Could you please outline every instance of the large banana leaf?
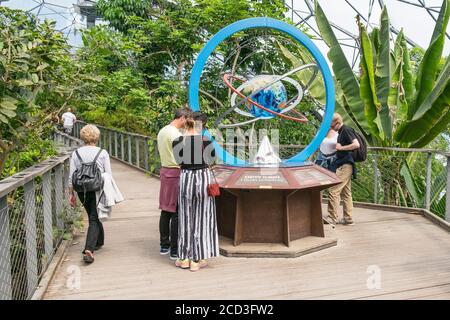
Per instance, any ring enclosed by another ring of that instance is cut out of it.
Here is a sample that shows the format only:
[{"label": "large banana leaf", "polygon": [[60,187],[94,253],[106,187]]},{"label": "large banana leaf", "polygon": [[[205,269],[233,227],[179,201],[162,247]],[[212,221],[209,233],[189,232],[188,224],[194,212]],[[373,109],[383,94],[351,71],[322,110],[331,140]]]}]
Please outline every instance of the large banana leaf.
[{"label": "large banana leaf", "polygon": [[406,162],[402,165],[400,172],[401,176],[405,179],[405,184],[409,193],[412,197],[414,201],[418,206],[422,206],[423,200],[423,198],[417,185],[414,179],[410,169]]},{"label": "large banana leaf", "polygon": [[[406,102],[407,106],[412,105],[414,97],[414,88],[413,77],[411,69],[410,60],[409,50],[407,46],[406,40],[404,36],[403,28],[398,35],[396,40],[397,46],[402,49],[402,78],[401,80],[404,93],[403,97]],[[403,119],[407,117],[407,114],[403,115],[402,113],[401,117],[397,118]],[[406,112],[409,110],[405,110]]]},{"label": "large banana leaf", "polygon": [[336,101],[335,104],[335,111],[340,114],[343,118],[344,123],[349,126],[360,132],[365,137],[369,144],[373,145],[374,140],[371,135],[366,135],[357,122],[354,118],[347,101],[343,93],[339,83],[335,80]]},{"label": "large banana leaf", "polygon": [[401,96],[402,92],[402,84],[401,79],[403,74],[402,71],[403,64],[402,57],[402,52],[401,54],[402,49],[400,47],[400,53],[396,60],[398,61],[394,71],[391,78],[391,85],[390,89],[387,103],[389,107],[392,111],[394,115],[394,118],[405,118],[407,110],[407,106],[405,100],[404,102],[404,97]]},{"label": "large banana leaf", "polygon": [[361,69],[360,82],[360,96],[363,101],[365,114],[371,134],[380,140],[384,140],[383,129],[377,125],[378,112],[380,109],[380,104],[376,95],[374,62],[372,44],[370,39],[363,25],[359,23],[360,31],[361,53],[360,65]]},{"label": "large banana leaf", "polygon": [[440,12],[439,16],[436,22],[434,30],[430,44],[421,62],[416,82],[416,91],[417,95],[415,103],[409,106],[408,119],[415,118],[415,114],[431,91],[432,91],[434,86],[437,72],[443,49],[446,36],[445,34],[450,15],[450,0],[444,0]]},{"label": "large banana leaf", "polygon": [[370,39],[373,45],[373,51],[374,61],[374,65],[376,65],[376,61],[375,60],[378,55],[378,50],[380,47],[379,35],[380,29],[376,27],[374,27],[371,32],[370,35]]},{"label": "large banana leaf", "polygon": [[396,131],[395,139],[400,142],[414,142],[414,145],[418,147],[425,145],[441,132],[439,129],[445,129],[449,122],[450,118],[448,114],[450,110],[450,55],[434,87],[410,121],[407,121],[400,125]]},{"label": "large banana leaf", "polygon": [[[300,55],[300,59],[278,41],[275,41],[285,59],[295,68],[305,64],[305,61],[309,60],[306,53],[299,49],[298,54]],[[320,77],[316,76],[310,86],[308,90],[311,96],[317,100],[324,105],[326,101],[324,84],[320,81]],[[310,68],[306,68],[292,75],[292,77],[296,78],[304,87],[311,79],[314,75],[314,71]]]},{"label": "large banana leaf", "polygon": [[444,131],[449,128],[450,120],[450,82],[443,93],[435,103],[433,106],[433,109],[442,110],[442,115],[434,125],[430,126],[428,130],[423,137],[413,143],[411,147],[417,148],[421,148],[429,144],[433,140],[440,134]]},{"label": "large banana leaf", "polygon": [[388,141],[392,141],[392,122],[391,113],[387,103],[389,94],[391,78],[391,65],[390,38],[390,29],[389,18],[386,6],[385,6],[382,11],[380,22],[381,27],[379,34],[379,47],[376,61],[375,80],[376,95],[380,104],[379,116],[384,136]]},{"label": "large banana leaf", "polygon": [[337,39],[322,9],[316,0],[315,3],[315,14],[316,22],[323,39],[330,49],[328,53],[328,57],[331,62],[335,77],[342,87],[343,93],[347,101],[351,113],[365,134],[369,134],[369,127],[365,118],[363,103],[359,95],[359,84],[353,71],[349,64]]}]

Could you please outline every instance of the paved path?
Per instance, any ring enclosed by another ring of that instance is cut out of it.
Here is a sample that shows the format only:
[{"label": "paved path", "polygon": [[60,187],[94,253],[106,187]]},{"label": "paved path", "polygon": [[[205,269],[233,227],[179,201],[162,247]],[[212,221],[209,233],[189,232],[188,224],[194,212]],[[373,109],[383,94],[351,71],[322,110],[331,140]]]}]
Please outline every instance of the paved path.
[{"label": "paved path", "polygon": [[[74,242],[46,292],[45,299],[297,299],[450,299],[450,234],[419,215],[362,209],[355,209],[355,226],[338,226],[335,230],[327,229],[328,234],[333,233],[338,239],[338,246],[297,258],[234,258],[220,257],[212,259],[209,267],[196,272],[178,269],[168,257],[159,255],[158,206],[159,181],[117,161],[113,161],[114,176],[127,201],[115,207],[112,219],[104,224],[106,236],[105,247],[97,252],[95,264],[83,265],[81,253],[86,234],[81,234]],[[80,288],[70,288],[78,269],[81,277]],[[380,288],[376,289],[377,274],[380,279]]]}]

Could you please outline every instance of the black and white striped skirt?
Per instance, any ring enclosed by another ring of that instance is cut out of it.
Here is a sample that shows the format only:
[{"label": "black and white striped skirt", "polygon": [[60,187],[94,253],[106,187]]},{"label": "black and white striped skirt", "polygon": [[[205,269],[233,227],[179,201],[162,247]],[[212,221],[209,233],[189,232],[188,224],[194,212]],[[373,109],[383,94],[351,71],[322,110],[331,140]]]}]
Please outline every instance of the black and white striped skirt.
[{"label": "black and white striped skirt", "polygon": [[190,170],[181,170],[179,200],[178,204],[179,214],[179,223],[178,252],[179,258],[184,259],[198,260],[205,259],[219,255],[219,249],[215,202],[214,198],[207,195],[207,186],[212,180],[212,175],[209,169]]}]

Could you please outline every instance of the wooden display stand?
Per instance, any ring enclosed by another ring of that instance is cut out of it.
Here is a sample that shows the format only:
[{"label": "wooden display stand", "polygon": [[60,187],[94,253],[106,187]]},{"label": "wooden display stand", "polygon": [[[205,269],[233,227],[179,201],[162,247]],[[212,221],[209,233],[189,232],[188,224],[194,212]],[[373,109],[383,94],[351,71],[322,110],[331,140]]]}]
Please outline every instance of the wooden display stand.
[{"label": "wooden display stand", "polygon": [[226,256],[265,257],[295,257],[336,245],[337,239],[325,238],[322,216],[321,196],[320,191],[341,182],[335,174],[313,164],[296,167],[233,167],[220,165],[213,168],[217,180],[221,187],[221,195],[216,198],[218,226],[221,253]]}]

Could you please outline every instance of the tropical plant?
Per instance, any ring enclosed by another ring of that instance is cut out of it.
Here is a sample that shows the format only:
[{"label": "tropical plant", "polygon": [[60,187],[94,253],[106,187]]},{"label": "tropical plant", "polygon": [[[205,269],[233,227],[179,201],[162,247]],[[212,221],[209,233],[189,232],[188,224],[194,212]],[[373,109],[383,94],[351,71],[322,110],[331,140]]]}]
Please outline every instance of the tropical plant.
[{"label": "tropical plant", "polygon": [[[445,35],[450,15],[450,0],[444,0],[434,30],[429,46],[425,51],[418,67],[417,75],[413,74],[408,48],[402,31],[398,34],[393,49],[391,43],[390,23],[386,6],[382,10],[379,28],[375,28],[369,33],[361,22],[357,21],[360,33],[360,77],[354,74],[320,5],[315,3],[316,19],[321,35],[330,49],[328,54],[335,75],[337,91],[336,111],[343,115],[344,121],[364,134],[369,143],[374,146],[389,146],[422,148],[427,145],[440,134],[447,129],[450,121],[450,56],[440,71]],[[414,156],[408,157],[406,161],[392,159],[402,159],[390,153],[381,153],[378,161],[391,166],[385,170],[390,174],[382,176],[382,187],[385,202],[398,204],[401,195],[400,180],[406,181],[410,197],[415,197],[417,202],[424,202],[418,199],[417,181],[412,181],[410,168],[415,160]],[[433,187],[436,194],[441,194],[442,187]]]},{"label": "tropical plant", "polygon": [[1,173],[11,151],[20,151],[32,135],[42,142],[41,136],[47,132],[49,122],[46,118],[46,112],[42,112],[45,108],[37,104],[39,97],[48,87],[54,84],[54,80],[59,72],[61,58],[68,55],[68,47],[61,33],[54,31],[55,22],[46,21],[39,23],[22,11],[0,7],[0,152],[0,171]]},{"label": "tropical plant", "polygon": [[450,0],[444,0],[434,30],[430,43],[419,66],[419,70],[414,82],[407,45],[402,31],[398,34],[393,50],[391,48],[391,39],[390,26],[387,8],[384,7],[381,15],[380,28],[376,28],[369,34],[363,24],[358,20],[360,32],[361,74],[359,80],[353,72],[321,7],[316,0],[316,17],[319,29],[330,50],[328,54],[339,88],[337,110],[353,123],[368,139],[372,145],[383,146],[424,147],[445,129],[450,121],[450,58],[448,58],[441,72],[437,72],[441,59],[450,12]]}]

